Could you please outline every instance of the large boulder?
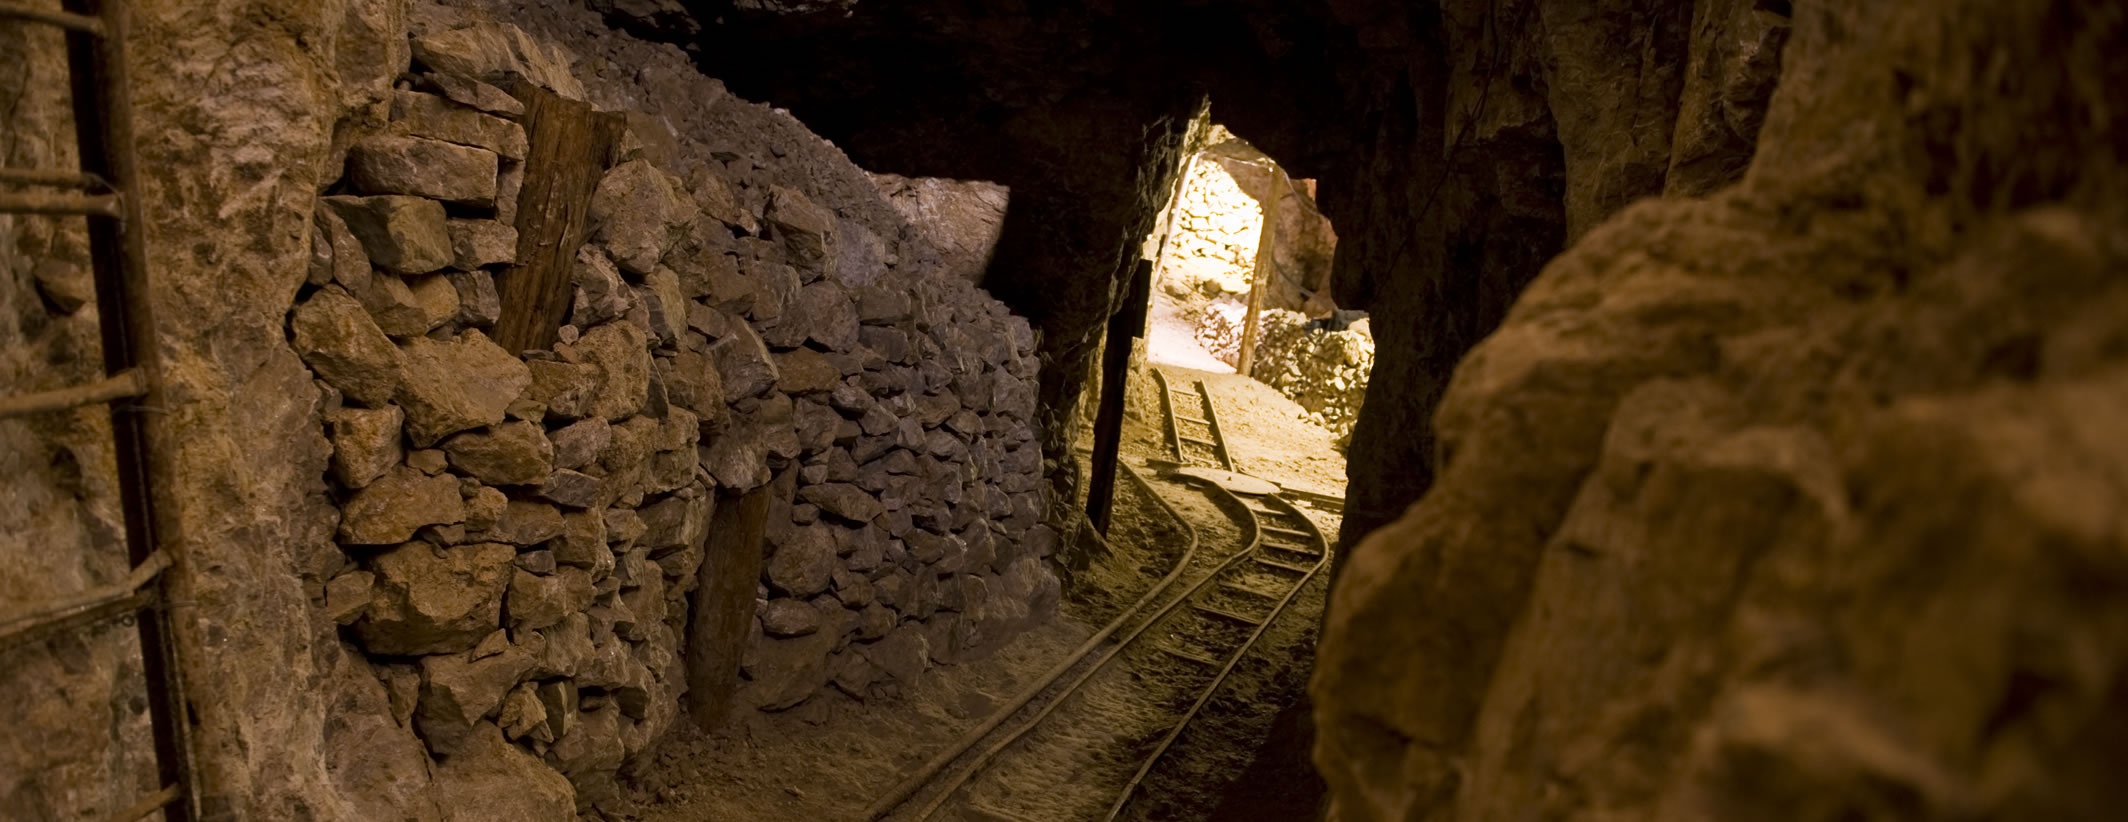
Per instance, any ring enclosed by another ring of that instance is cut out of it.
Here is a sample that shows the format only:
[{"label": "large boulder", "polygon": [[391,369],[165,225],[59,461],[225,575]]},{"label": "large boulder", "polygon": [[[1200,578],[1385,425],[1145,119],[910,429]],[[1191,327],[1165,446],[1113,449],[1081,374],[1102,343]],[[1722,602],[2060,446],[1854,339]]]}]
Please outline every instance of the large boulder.
[{"label": "large boulder", "polygon": [[499,159],[493,151],[438,140],[396,135],[375,135],[358,140],[350,149],[348,183],[363,194],[408,195],[475,207],[492,207],[496,202]]},{"label": "large boulder", "polygon": [[433,751],[446,756],[456,753],[467,741],[481,720],[497,713],[506,694],[535,666],[533,655],[515,647],[505,646],[500,653],[480,657],[472,652],[426,656],[421,659],[421,689],[415,715],[416,728]]},{"label": "large boulder", "polygon": [[515,547],[493,543],[477,543],[441,549],[423,541],[408,542],[377,556],[371,564],[376,575],[370,608],[364,618],[352,627],[369,653],[394,656],[452,653],[469,650],[500,626],[504,591],[514,570]]},{"label": "large boulder", "polygon": [[711,350],[719,372],[724,401],[733,402],[757,395],[775,386],[780,376],[778,366],[762,340],[746,322],[733,323],[733,333],[716,343]]},{"label": "large boulder", "polygon": [[832,580],[833,571],[841,565],[836,553],[837,546],[833,527],[822,523],[792,529],[782,542],[775,547],[765,567],[765,578],[774,588],[795,597],[810,597],[826,591]]},{"label": "large boulder", "polygon": [[820,506],[822,510],[845,520],[861,525],[884,513],[885,509],[876,497],[856,485],[848,483],[825,483],[801,488],[798,495],[803,500]]},{"label": "large boulder", "polygon": [[441,342],[424,337],[411,338],[403,347],[404,378],[396,397],[408,415],[407,432],[416,445],[425,447],[450,434],[503,422],[508,408],[533,381],[525,364],[476,331],[467,331],[452,341]]},{"label": "large boulder", "polygon": [[542,426],[531,422],[513,421],[481,430],[458,434],[444,441],[442,446],[453,469],[475,478],[488,485],[534,485],[544,482],[555,467],[555,450]]},{"label": "large boulder", "polygon": [[506,87],[515,79],[523,79],[571,100],[585,100],[585,90],[569,69],[575,58],[559,45],[539,41],[512,24],[487,23],[415,37],[412,43],[412,53],[416,62],[444,75],[459,75]]},{"label": "large boulder", "polygon": [[396,273],[421,274],[436,271],[449,265],[453,258],[444,208],[438,201],[414,196],[334,196],[323,198],[359,242],[371,263]]},{"label": "large boulder", "polygon": [[410,135],[485,149],[511,161],[525,160],[528,147],[525,130],[519,124],[452,101],[447,97],[402,90],[393,95],[391,114],[394,128]]},{"label": "large boulder", "polygon": [[762,710],[784,710],[802,703],[827,683],[832,673],[827,662],[853,618],[848,611],[830,601],[820,605],[802,605],[816,611],[820,623],[814,632],[793,638],[761,637],[747,657],[745,672],[749,680],[739,693],[741,702]]},{"label": "large boulder", "polygon": [[647,335],[633,323],[610,323],[590,329],[578,342],[557,347],[564,360],[587,368],[591,378],[585,415],[618,421],[641,412],[648,397],[651,366]]},{"label": "large boulder", "polygon": [[493,220],[451,219],[446,223],[454,254],[453,267],[467,271],[515,262],[519,237],[514,227]]},{"label": "large boulder", "polygon": [[837,221],[833,213],[817,205],[796,190],[781,186],[772,186],[766,218],[776,231],[790,260],[799,266],[817,274],[833,276],[840,256],[837,246]]},{"label": "large boulder", "polygon": [[594,240],[603,245],[622,268],[637,275],[649,274],[683,234],[696,209],[679,184],[647,160],[634,160],[609,169],[598,183],[589,211]]},{"label": "large boulder", "polygon": [[383,475],[403,459],[402,430],[404,415],[400,408],[388,405],[377,409],[345,407],[327,413],[325,418],[333,451],[332,472],[335,479],[348,488],[361,489]]},{"label": "large boulder", "polygon": [[340,542],[351,545],[395,544],[411,539],[423,526],[456,524],[464,521],[465,511],[457,480],[449,476],[429,476],[406,466],[396,466],[357,491],[344,508],[338,532]]},{"label": "large boulder", "polygon": [[289,320],[296,351],[316,374],[350,400],[364,406],[379,407],[390,401],[400,381],[399,352],[358,300],[341,291],[329,288],[320,290],[295,308]]},{"label": "large boulder", "polygon": [[436,794],[449,822],[482,822],[505,819],[527,822],[571,822],[577,819],[575,793],[567,778],[541,762],[539,758],[508,741],[492,722],[479,722],[467,733],[455,752],[433,768]]}]

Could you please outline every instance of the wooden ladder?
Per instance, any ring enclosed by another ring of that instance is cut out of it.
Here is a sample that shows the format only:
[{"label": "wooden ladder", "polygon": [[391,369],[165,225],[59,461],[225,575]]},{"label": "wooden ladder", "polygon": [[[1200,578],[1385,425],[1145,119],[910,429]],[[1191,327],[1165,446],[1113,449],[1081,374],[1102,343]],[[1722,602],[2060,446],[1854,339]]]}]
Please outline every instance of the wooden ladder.
[{"label": "wooden ladder", "polygon": [[61,411],[98,403],[109,404],[130,574],[121,582],[0,615],[0,654],[68,630],[130,616],[138,629],[159,781],[164,786],[111,818],[131,822],[160,810],[172,822],[194,819],[194,802],[184,725],[179,719],[182,692],[164,588],[179,542],[175,507],[164,495],[175,487],[173,455],[161,410],[162,397],[156,330],[151,306],[125,50],[128,11],[124,0],[65,0],[63,12],[31,8],[16,2],[0,2],[0,21],[56,26],[65,32],[74,121],[80,158],[80,169],[0,169],[0,213],[86,217],[106,377],[87,384],[0,399],[0,418]]}]

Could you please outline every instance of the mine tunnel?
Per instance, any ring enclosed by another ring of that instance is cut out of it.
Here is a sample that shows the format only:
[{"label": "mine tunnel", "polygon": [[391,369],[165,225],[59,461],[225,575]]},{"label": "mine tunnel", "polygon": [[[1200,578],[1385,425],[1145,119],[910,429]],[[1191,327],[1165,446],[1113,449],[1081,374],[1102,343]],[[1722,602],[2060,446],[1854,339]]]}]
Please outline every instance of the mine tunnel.
[{"label": "mine tunnel", "polygon": [[2128,8],[2100,0],[229,0],[5,0],[0,11],[0,639],[0,817],[9,820],[967,820],[2093,820],[2118,818],[2128,746],[2128,277]]}]

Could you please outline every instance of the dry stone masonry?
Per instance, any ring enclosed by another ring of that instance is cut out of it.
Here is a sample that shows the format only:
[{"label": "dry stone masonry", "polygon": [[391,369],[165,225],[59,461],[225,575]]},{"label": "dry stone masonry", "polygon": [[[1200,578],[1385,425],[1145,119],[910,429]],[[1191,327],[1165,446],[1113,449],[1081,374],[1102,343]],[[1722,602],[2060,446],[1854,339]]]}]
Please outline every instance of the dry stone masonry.
[{"label": "dry stone masonry", "polygon": [[[1368,379],[1373,366],[1375,349],[1370,320],[1363,319],[1340,330],[1332,330],[1300,313],[1282,308],[1260,311],[1256,357],[1249,375],[1290,397],[1305,410],[1305,419],[1346,441],[1364,403]],[[1237,362],[1247,307],[1227,297],[1206,305],[1196,328],[1195,337],[1209,354],[1233,366]]]},{"label": "dry stone masonry", "polygon": [[[662,121],[636,114],[588,203],[590,242],[572,253],[567,320],[550,349],[507,351],[492,338],[502,314],[497,279],[543,238],[519,238],[514,219],[528,147],[524,106],[502,88],[521,81],[573,100],[587,97],[567,52],[508,24],[437,26],[415,37],[381,123],[349,140],[344,174],[316,202],[310,270],[288,319],[288,339],[326,395],[317,422],[331,445],[329,476],[340,553],[320,576],[325,612],[369,661],[389,698],[390,719],[413,731],[455,790],[486,791],[541,819],[611,795],[613,773],[673,723],[684,688],[683,638],[717,499],[766,487],[775,499],[738,693],[743,707],[785,710],[829,687],[861,700],[913,689],[926,668],[983,655],[1053,614],[1057,600],[1035,429],[1035,340],[1029,324],[940,264],[921,236],[869,186],[876,209],[851,216],[822,204],[770,166],[678,139]],[[784,151],[863,174],[814,137]],[[733,100],[738,116],[780,116]]]}]

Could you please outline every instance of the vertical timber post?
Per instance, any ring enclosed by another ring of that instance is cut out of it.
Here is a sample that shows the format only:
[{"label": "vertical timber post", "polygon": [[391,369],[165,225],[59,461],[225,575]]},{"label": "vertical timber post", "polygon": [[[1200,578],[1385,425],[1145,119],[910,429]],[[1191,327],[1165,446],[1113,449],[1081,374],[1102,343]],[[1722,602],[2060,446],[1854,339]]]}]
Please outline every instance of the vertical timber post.
[{"label": "vertical timber post", "polygon": [[588,240],[590,201],[620,141],[625,122],[620,115],[596,112],[589,103],[567,100],[545,89],[521,81],[512,93],[527,106],[524,121],[529,145],[515,228],[519,231],[517,261],[497,278],[501,312],[495,328],[495,343],[514,354],[553,346],[571,305],[576,252]]},{"label": "vertical timber post", "polygon": [[724,723],[737,692],[741,660],[749,639],[757,583],[762,571],[762,546],[775,492],[773,482],[736,496],[722,495],[716,502],[689,609],[689,622],[683,657],[688,684],[686,699],[690,718],[701,730],[712,730]]},{"label": "vertical timber post", "polygon": [[1141,260],[1135,265],[1122,306],[1109,319],[1103,354],[1103,374],[1094,434],[1095,438],[1087,500],[1087,513],[1095,528],[1103,534],[1107,533],[1112,507],[1133,340],[1144,336],[1148,313],[1153,262]]},{"label": "vertical timber post", "polygon": [[1254,268],[1244,328],[1237,359],[1236,372],[1243,377],[1250,377],[1253,368],[1263,300],[1263,292],[1268,286],[1275,271],[1278,208],[1287,187],[1286,175],[1282,167],[1272,163],[1269,168],[1271,172],[1267,190],[1261,200],[1264,216]]}]

